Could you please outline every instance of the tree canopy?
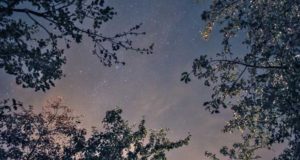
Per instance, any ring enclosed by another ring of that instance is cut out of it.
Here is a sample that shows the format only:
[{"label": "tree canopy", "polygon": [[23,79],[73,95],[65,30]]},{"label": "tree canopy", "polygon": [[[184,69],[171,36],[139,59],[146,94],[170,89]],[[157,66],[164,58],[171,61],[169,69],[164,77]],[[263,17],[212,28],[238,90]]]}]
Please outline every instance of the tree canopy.
[{"label": "tree canopy", "polygon": [[174,141],[170,141],[167,137],[167,130],[162,129],[157,131],[145,128],[145,119],[141,120],[136,128],[121,117],[122,110],[118,108],[106,112],[105,117],[102,122],[103,126],[102,130],[93,129],[91,134],[88,137],[87,129],[80,127],[80,117],[73,114],[70,108],[62,104],[61,99],[58,99],[47,104],[40,113],[36,113],[31,106],[28,107],[15,100],[5,100],[0,102],[0,159],[64,159],[68,160],[75,159],[90,159],[113,160],[167,160],[165,152],[181,147],[188,144],[190,137],[188,135],[185,139]]},{"label": "tree canopy", "polygon": [[[203,38],[208,39],[216,24],[220,28],[220,32],[223,36],[222,41],[222,51],[211,57],[206,55],[202,55],[194,60],[191,72],[183,72],[181,80],[187,83],[191,80],[191,76],[204,80],[204,85],[212,87],[213,91],[210,101],[205,102],[204,105],[211,113],[219,113],[221,108],[230,108],[233,112],[233,119],[228,122],[224,129],[224,132],[231,132],[237,130],[241,131],[243,142],[234,144],[232,148],[224,147],[220,150],[222,154],[232,159],[255,159],[260,157],[255,152],[262,148],[270,148],[277,143],[285,143],[288,145],[281,155],[275,159],[289,159],[296,160],[300,159],[300,78],[300,1],[296,0],[282,0],[278,1],[262,0],[242,1],[244,0],[213,0],[209,10],[203,12],[202,19],[206,21],[207,25],[202,34]],[[232,47],[241,46],[242,45],[246,48],[246,53],[241,53]],[[241,45],[234,42],[238,34],[239,39],[244,38]],[[216,155],[206,152],[207,156],[213,159],[217,159]]]},{"label": "tree canopy", "polygon": [[[93,53],[103,65],[109,67],[114,64],[126,64],[118,58],[118,51],[126,50],[144,54],[152,54],[153,44],[145,48],[135,47],[132,38],[146,33],[138,31],[142,24],[137,25],[125,31],[111,35],[106,35],[100,31],[102,26],[116,15],[114,8],[105,4],[103,0],[51,0],[47,1],[25,0],[5,0],[0,2],[0,67],[8,74],[15,76],[16,83],[22,87],[45,91],[55,86],[54,81],[64,76],[62,67],[66,62],[64,50],[70,48],[72,44],[88,39],[93,42]],[[30,106],[25,106],[15,99],[7,100],[0,101],[0,159],[64,159],[68,160],[77,159],[126,160],[167,160],[166,152],[188,144],[190,135],[181,140],[172,141],[167,138],[167,129],[151,130],[146,128],[144,118],[139,122],[138,126],[130,125],[128,121],[124,120],[121,115],[122,111],[120,108],[108,111],[102,122],[103,126],[102,130],[93,128],[90,134],[87,129],[80,126],[81,121],[79,116],[74,115],[69,107],[62,104],[61,100],[53,101],[44,106],[42,112],[38,113]]]},{"label": "tree canopy", "polygon": [[140,24],[133,27],[123,32],[117,33],[111,36],[105,34],[101,32],[101,27],[115,16],[116,12],[113,7],[105,5],[104,0],[93,0],[89,1],[83,0],[63,0],[59,1],[55,0],[44,1],[28,0],[2,0],[0,4],[0,68],[4,69],[6,73],[15,76],[16,83],[26,88],[32,88],[45,91],[55,85],[54,81],[61,78],[64,74],[62,70],[62,65],[66,63],[66,58],[64,55],[64,50],[70,48],[72,42],[79,43],[85,38],[91,40],[94,44],[92,52],[104,66],[110,66],[113,64],[125,64],[123,61],[119,60],[117,54],[119,50],[129,50],[140,53],[152,54],[153,44],[146,48],[141,48],[135,47],[131,38],[135,36],[144,35],[144,32],[139,32]]}]

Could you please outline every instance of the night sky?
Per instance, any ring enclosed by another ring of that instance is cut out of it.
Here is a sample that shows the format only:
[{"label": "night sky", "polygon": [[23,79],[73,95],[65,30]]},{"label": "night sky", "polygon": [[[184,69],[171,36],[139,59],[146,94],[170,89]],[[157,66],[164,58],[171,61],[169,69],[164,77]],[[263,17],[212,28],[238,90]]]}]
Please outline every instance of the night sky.
[{"label": "night sky", "polygon": [[[124,67],[116,65],[110,68],[103,67],[96,57],[91,54],[92,44],[88,39],[80,44],[72,45],[71,49],[66,51],[67,63],[64,67],[64,72],[67,76],[56,82],[56,87],[45,93],[41,92],[35,92],[31,89],[24,89],[16,85],[14,78],[0,70],[0,98],[16,98],[29,105],[40,106],[50,99],[59,96],[63,97],[64,103],[73,108],[75,113],[84,115],[83,121],[86,128],[99,125],[106,111],[119,105],[124,111],[124,116],[131,124],[137,122],[145,115],[147,128],[170,128],[169,136],[174,140],[186,137],[189,133],[193,134],[189,145],[170,152],[168,158],[172,160],[194,160],[203,159],[205,150],[218,152],[220,147],[236,140],[234,134],[222,134],[221,128],[232,114],[227,110],[218,115],[210,115],[201,104],[209,98],[210,90],[202,85],[202,81],[194,80],[189,84],[180,83],[180,76],[182,72],[190,70],[193,59],[202,54],[214,54],[221,50],[220,41],[220,35],[215,30],[208,41],[201,39],[200,32],[204,25],[201,16],[202,11],[208,8],[208,1],[196,2],[191,0],[110,0],[109,4],[115,8],[118,13],[113,20],[103,26],[103,33],[110,34],[125,31],[137,24],[144,23],[139,31],[146,31],[147,35],[136,38],[135,42],[136,46],[145,47],[155,42],[154,55],[143,55],[132,52],[123,52],[118,56],[127,63]],[[271,151],[273,156],[275,151]]]}]

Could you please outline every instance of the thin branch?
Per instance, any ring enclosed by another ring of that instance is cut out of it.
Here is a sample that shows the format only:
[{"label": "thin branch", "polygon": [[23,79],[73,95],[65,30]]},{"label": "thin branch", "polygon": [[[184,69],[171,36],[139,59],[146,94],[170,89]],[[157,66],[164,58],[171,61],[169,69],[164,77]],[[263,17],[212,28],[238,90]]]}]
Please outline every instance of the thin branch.
[{"label": "thin branch", "polygon": [[234,82],[230,88],[229,91],[231,91],[236,84],[242,76],[246,70],[247,68],[247,66],[245,66],[245,67],[241,73],[240,73],[238,77]]},{"label": "thin branch", "polygon": [[[88,35],[90,35],[103,39],[107,40],[113,44],[118,45],[127,50],[138,51],[136,52],[143,51],[147,51],[146,49],[132,48],[134,47],[124,45],[122,42],[114,40],[117,38],[115,37],[106,37],[101,34],[94,33],[84,30],[77,28],[77,30]],[[128,34],[124,33],[120,35],[123,36],[123,37],[130,34],[131,33],[133,32],[128,32],[126,33]],[[142,33],[134,33],[138,35],[139,34],[144,34]],[[97,39],[94,40],[97,41]]]},{"label": "thin branch", "polygon": [[236,64],[241,65],[247,67],[253,68],[268,69],[287,69],[287,66],[265,66],[253,65],[245,63],[240,61],[228,60],[212,60],[209,62],[226,62],[232,64]]},{"label": "thin branch", "polygon": [[[70,1],[66,4],[60,7],[56,8],[55,9],[55,10],[59,10],[70,6],[71,5],[75,2],[75,0],[71,0],[73,1]],[[59,3],[53,7],[60,6],[58,5],[65,3],[63,2],[61,3]]]},{"label": "thin branch", "polygon": [[52,33],[43,25],[40,23],[35,19],[27,12],[26,15],[33,21],[48,33],[49,36],[52,37]]},{"label": "thin branch", "polygon": [[46,15],[42,13],[38,12],[28,9],[24,8],[20,9],[19,8],[15,8],[11,10],[14,12],[25,13],[30,13],[41,17],[45,17]]}]

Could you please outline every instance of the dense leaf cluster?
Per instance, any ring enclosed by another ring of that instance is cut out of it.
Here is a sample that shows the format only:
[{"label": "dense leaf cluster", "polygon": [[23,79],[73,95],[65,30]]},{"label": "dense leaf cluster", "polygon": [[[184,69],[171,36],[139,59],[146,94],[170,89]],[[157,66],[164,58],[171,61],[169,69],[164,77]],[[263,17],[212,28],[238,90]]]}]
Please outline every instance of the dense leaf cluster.
[{"label": "dense leaf cluster", "polygon": [[[66,61],[64,54],[64,49],[69,48],[72,42],[79,43],[85,38],[90,40],[94,43],[93,54],[96,55],[104,66],[110,66],[115,63],[120,64],[126,64],[119,60],[117,54],[120,49],[129,50],[140,53],[152,54],[153,44],[148,48],[140,48],[134,47],[131,38],[134,36],[143,35],[146,33],[137,31],[141,25],[137,25],[126,31],[110,36],[104,35],[101,31],[101,26],[105,23],[113,18],[116,14],[113,8],[104,4],[104,0],[94,0],[90,1],[84,0],[49,0],[45,1],[27,0],[4,0],[0,2],[0,68],[4,69],[6,73],[16,76],[16,83],[26,88],[33,88],[36,90],[47,90],[54,85],[54,80],[59,79],[63,76],[62,66]],[[65,44],[65,48],[64,46],[60,44]]]},{"label": "dense leaf cluster", "polygon": [[[221,150],[222,154],[233,159],[256,159],[255,151],[261,148],[270,148],[273,144],[280,143],[286,143],[289,145],[278,159],[289,159],[296,160],[300,159],[300,58],[300,1],[296,0],[282,0],[278,1],[268,0],[213,0],[209,10],[204,12],[202,16],[203,20],[207,21],[207,26],[202,33],[203,38],[208,39],[214,25],[218,24],[221,29],[220,31],[223,35],[222,43],[223,47],[222,51],[212,58],[202,55],[194,61],[192,72],[184,72],[182,75],[182,81],[189,82],[191,75],[204,80],[204,85],[213,87],[213,93],[210,101],[203,103],[211,113],[219,113],[219,108],[231,108],[234,114],[233,117],[224,128],[224,132],[231,132],[235,130],[241,130],[244,142],[234,144],[232,150],[226,147]],[[240,41],[243,36],[242,44],[247,48],[245,53],[237,53],[232,50],[232,47],[241,47],[235,43],[231,43],[238,35]],[[207,153],[208,156],[216,159],[213,154]]]},{"label": "dense leaf cluster", "polygon": [[69,108],[61,104],[61,100],[57,100],[50,103],[43,108],[43,112],[39,113],[34,112],[32,107],[25,107],[22,103],[15,100],[5,100],[0,102],[0,159],[63,159],[67,160],[76,159],[81,159],[120,160],[167,160],[165,152],[181,147],[188,144],[190,136],[184,139],[173,142],[167,138],[167,131],[162,129],[158,131],[150,130],[145,127],[145,120],[141,120],[137,127],[133,127],[121,117],[122,110],[118,108],[107,112],[105,117],[102,122],[104,130],[100,131],[94,128],[91,134],[88,137],[86,129],[79,127],[80,121],[78,116],[74,116]]}]

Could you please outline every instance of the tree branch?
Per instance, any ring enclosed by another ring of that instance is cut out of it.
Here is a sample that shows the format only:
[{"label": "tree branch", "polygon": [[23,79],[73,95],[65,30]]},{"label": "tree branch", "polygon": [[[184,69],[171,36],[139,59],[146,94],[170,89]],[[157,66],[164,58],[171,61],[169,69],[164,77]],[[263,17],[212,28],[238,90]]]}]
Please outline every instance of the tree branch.
[{"label": "tree branch", "polygon": [[[73,1],[70,1],[66,4],[55,9],[55,10],[59,10],[70,6],[71,5],[75,2],[75,0],[71,0]],[[57,4],[56,6],[53,7],[55,7],[59,5],[64,3],[59,3],[61,4]]]},{"label": "tree branch", "polygon": [[38,12],[28,9],[24,8],[20,9],[19,8],[15,8],[11,10],[14,12],[25,13],[30,13],[41,17],[45,17],[47,16],[42,13]]},{"label": "tree branch", "polygon": [[239,80],[242,76],[246,70],[247,68],[247,66],[245,66],[245,67],[239,75],[237,79],[236,79],[232,85],[229,90],[231,91]]},{"label": "tree branch", "polygon": [[247,67],[253,68],[266,69],[287,69],[287,66],[264,66],[254,65],[248,64],[244,62],[231,60],[212,60],[209,62],[226,62],[232,64],[236,64],[241,65]]},{"label": "tree branch", "polygon": [[51,39],[52,36],[52,33],[43,25],[40,23],[35,19],[27,12],[26,15],[33,21],[43,29],[47,32]]}]

